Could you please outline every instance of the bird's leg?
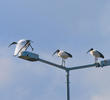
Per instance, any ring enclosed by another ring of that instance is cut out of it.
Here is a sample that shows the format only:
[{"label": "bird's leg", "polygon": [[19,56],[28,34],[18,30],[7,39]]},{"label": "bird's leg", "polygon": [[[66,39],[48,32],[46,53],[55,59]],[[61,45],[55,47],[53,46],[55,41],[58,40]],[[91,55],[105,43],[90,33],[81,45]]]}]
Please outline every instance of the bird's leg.
[{"label": "bird's leg", "polygon": [[98,59],[99,58],[95,57],[95,61],[96,67],[100,67],[100,64],[98,63]]},{"label": "bird's leg", "polygon": [[98,63],[98,59],[99,58],[95,57],[95,63]]},{"label": "bird's leg", "polygon": [[63,65],[63,57],[62,59],[62,67]]},{"label": "bird's leg", "polygon": [[65,66],[65,60],[63,60],[64,62],[64,68]]},{"label": "bird's leg", "polygon": [[62,57],[62,66],[65,67],[65,61]]}]

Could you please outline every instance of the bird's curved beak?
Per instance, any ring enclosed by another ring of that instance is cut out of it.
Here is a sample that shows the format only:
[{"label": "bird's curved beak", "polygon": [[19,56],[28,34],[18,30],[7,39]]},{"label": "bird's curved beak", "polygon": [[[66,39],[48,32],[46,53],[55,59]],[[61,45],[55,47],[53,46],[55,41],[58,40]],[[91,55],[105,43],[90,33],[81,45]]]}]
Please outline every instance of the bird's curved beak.
[{"label": "bird's curved beak", "polygon": [[57,53],[57,49],[52,55],[53,56]]},{"label": "bird's curved beak", "polygon": [[89,49],[86,53],[88,54],[90,51]]},{"label": "bird's curved beak", "polygon": [[88,54],[89,52],[90,51],[85,52]]},{"label": "bird's curved beak", "polygon": [[10,47],[12,45],[17,44],[17,42],[13,42],[7,47]]}]

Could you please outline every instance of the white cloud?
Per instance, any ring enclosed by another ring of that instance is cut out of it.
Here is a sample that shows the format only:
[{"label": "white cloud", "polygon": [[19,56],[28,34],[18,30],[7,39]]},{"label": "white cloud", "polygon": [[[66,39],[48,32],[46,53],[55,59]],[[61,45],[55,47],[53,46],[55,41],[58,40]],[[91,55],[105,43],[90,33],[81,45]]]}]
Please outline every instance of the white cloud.
[{"label": "white cloud", "polygon": [[16,88],[15,94],[16,92],[15,99],[18,100],[24,100],[26,97],[27,99],[31,92],[31,89],[26,88],[22,87],[17,87],[19,88]]},{"label": "white cloud", "polygon": [[93,96],[91,100],[110,100],[110,93],[109,95],[110,91],[106,91],[105,93],[100,93],[94,96]]},{"label": "white cloud", "polygon": [[8,76],[9,69],[10,61],[7,59],[0,59],[0,82],[4,81],[9,78],[7,78]]},{"label": "white cloud", "polygon": [[7,49],[5,47],[1,47],[3,48],[0,48],[1,52],[0,50],[0,87],[4,87],[4,86],[9,84],[11,82],[12,76],[12,71],[13,69],[12,68],[13,64],[11,59],[8,55]]}]

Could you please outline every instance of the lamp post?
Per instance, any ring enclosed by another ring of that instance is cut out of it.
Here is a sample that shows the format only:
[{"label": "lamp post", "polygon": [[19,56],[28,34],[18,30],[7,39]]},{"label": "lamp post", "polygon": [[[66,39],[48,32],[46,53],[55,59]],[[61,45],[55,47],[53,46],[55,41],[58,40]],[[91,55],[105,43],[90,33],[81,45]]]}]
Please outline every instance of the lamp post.
[{"label": "lamp post", "polygon": [[80,69],[92,67],[99,66],[100,68],[99,64],[93,64],[85,65],[81,66],[73,67],[68,68],[61,65],[56,64],[49,61],[38,58],[37,61],[41,61],[40,62],[48,64],[61,69],[64,70],[65,70],[66,74],[66,79],[67,93],[67,100],[70,100],[70,83],[69,85],[70,81],[70,77],[69,79],[70,73],[69,75],[70,71]]},{"label": "lamp post", "polygon": [[[61,65],[56,64],[52,62],[39,58],[39,55],[28,51],[26,51],[29,46],[31,46],[32,50],[33,50],[33,49],[30,43],[31,43],[31,40],[26,40],[22,39],[22,40],[17,41],[19,42],[14,42],[9,45],[10,47],[12,44],[16,44],[15,53],[13,54],[19,58],[30,61],[39,61],[43,63],[48,64],[63,70],[67,73],[66,77],[67,83],[67,100],[70,100],[70,92],[69,79],[70,81],[69,76],[69,72],[73,70],[83,69],[85,68],[96,67],[94,66],[98,67],[102,67],[110,65],[110,60],[104,60],[98,63],[97,63],[86,65],[81,66],[71,67],[68,68]],[[100,52],[96,52],[100,55],[101,54],[100,58],[101,57],[104,58],[104,57]],[[70,55],[72,54],[68,54]],[[73,56],[69,56],[71,57]]]},{"label": "lamp post", "polygon": [[66,78],[67,82],[67,100],[70,100],[70,92],[69,79],[69,70],[65,71],[67,72]]},{"label": "lamp post", "polygon": [[38,61],[43,63],[48,64],[60,69],[64,70],[66,73],[66,79],[67,83],[66,81],[67,85],[67,100],[70,100],[70,87],[69,82],[70,80],[69,75],[70,77],[69,73],[70,71],[75,70],[87,68],[96,67],[102,67],[109,66],[110,64],[110,59],[101,61],[99,63],[95,63],[86,65],[71,67],[67,68],[69,67],[65,67],[61,65],[56,64],[52,62],[39,58],[39,55],[31,52],[25,51],[23,51],[20,56],[17,57],[20,58],[30,61]]}]

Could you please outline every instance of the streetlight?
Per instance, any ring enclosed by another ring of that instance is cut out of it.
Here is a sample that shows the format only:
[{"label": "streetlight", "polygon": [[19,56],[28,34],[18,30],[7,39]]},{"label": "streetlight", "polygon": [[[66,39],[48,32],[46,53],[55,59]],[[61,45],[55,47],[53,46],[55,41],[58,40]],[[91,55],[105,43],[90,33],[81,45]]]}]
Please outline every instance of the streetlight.
[{"label": "streetlight", "polygon": [[69,73],[70,71],[75,70],[87,68],[94,67],[100,67],[109,66],[110,64],[110,59],[101,61],[98,63],[91,64],[79,66],[71,67],[68,68],[61,65],[56,64],[54,63],[40,58],[39,55],[28,51],[22,51],[24,52],[20,52],[22,53],[17,57],[20,58],[30,61],[37,61],[47,64],[51,65],[57,68],[61,69],[65,71],[67,75],[66,74],[67,88],[67,100],[70,100],[70,89],[69,82],[70,80],[69,75],[70,77]]}]

